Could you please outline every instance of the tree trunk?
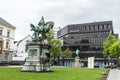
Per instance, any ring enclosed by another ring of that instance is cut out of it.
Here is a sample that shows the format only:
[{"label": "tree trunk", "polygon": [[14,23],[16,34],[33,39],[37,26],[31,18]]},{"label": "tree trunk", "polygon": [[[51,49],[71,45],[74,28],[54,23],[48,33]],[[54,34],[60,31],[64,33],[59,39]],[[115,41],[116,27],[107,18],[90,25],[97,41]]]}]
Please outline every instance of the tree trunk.
[{"label": "tree trunk", "polygon": [[117,66],[119,70],[120,68],[120,60],[118,56],[117,58]]},{"label": "tree trunk", "polygon": [[66,59],[66,68],[67,66],[67,57]]},{"label": "tree trunk", "polygon": [[59,57],[57,57],[57,64],[59,67]]},{"label": "tree trunk", "polygon": [[64,61],[65,63],[64,58],[63,56],[62,63],[64,67]]}]

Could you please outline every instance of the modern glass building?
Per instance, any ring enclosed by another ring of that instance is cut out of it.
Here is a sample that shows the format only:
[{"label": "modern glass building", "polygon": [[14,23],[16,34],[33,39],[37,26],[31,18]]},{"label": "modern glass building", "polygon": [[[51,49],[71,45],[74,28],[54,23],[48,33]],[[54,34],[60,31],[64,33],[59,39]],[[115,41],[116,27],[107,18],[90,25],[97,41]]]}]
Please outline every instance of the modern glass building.
[{"label": "modern glass building", "polygon": [[114,33],[113,28],[112,21],[104,21],[102,22],[96,22],[90,23],[76,24],[68,25],[65,27],[61,29],[57,32],[57,37],[63,41],[63,48],[62,46],[63,52],[68,46],[72,52],[72,56],[74,57],[76,56],[75,52],[77,48],[78,49],[80,50],[79,57],[82,59],[87,59],[89,57],[94,56],[96,60],[103,60],[104,58],[102,51],[103,53],[103,43],[106,39],[108,36],[111,30],[112,34],[113,34],[117,36],[119,35],[115,34]]}]

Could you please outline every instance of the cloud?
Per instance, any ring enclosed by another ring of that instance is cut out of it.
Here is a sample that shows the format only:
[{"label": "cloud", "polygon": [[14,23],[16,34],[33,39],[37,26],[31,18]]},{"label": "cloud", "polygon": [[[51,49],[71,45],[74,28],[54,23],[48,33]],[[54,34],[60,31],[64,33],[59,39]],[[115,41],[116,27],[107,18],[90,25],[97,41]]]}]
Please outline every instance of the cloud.
[{"label": "cloud", "polygon": [[115,33],[119,33],[120,35],[120,26],[119,28],[120,22],[120,9],[119,11],[120,5],[119,6],[120,2],[119,0],[73,0],[35,0],[2,0],[0,4],[0,16],[7,21],[13,25],[17,27],[15,35],[15,40],[19,40],[23,38],[30,33],[31,34],[30,28],[29,24],[32,23],[35,25],[38,23],[41,17],[41,16],[45,16],[44,17],[46,21],[50,21],[51,20],[55,22],[55,27],[63,27],[69,24],[73,24],[86,23],[90,22],[99,21],[112,20],[113,22],[114,29]]}]

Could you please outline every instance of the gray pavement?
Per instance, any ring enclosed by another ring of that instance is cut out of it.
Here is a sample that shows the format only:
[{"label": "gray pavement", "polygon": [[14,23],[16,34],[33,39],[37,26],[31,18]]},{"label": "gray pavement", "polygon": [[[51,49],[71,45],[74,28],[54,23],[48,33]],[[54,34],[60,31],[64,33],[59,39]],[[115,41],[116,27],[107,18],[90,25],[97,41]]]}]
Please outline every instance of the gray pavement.
[{"label": "gray pavement", "polygon": [[106,80],[120,80],[120,70],[118,69],[111,69]]},{"label": "gray pavement", "polygon": [[0,66],[0,68],[13,68],[20,67],[24,67],[22,66],[18,66],[20,65],[16,66],[11,66],[7,65],[9,66]]}]

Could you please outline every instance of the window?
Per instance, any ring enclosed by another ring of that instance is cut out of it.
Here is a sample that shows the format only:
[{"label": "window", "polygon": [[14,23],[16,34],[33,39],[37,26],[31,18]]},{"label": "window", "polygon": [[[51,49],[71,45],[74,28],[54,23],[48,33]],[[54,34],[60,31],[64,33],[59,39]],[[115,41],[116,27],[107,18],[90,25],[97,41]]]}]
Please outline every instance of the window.
[{"label": "window", "polygon": [[83,30],[86,31],[87,29],[87,27],[85,26],[83,26]]},{"label": "window", "polygon": [[0,35],[2,35],[3,29],[0,28]]},{"label": "window", "polygon": [[6,45],[7,50],[9,47],[9,42],[7,40]]},{"label": "window", "polygon": [[89,32],[91,30],[91,26],[89,26]]},{"label": "window", "polygon": [[0,41],[0,55],[2,52],[2,41]]},{"label": "window", "polygon": [[98,31],[99,29],[99,24],[98,26]]},{"label": "window", "polygon": [[0,47],[2,47],[2,41],[0,41]]},{"label": "window", "polygon": [[78,44],[77,40],[76,42],[75,40],[75,44]]},{"label": "window", "polygon": [[74,39],[73,35],[72,37],[71,35],[71,39]]},{"label": "window", "polygon": [[95,30],[95,25],[93,25],[93,30]]},{"label": "window", "polygon": [[102,30],[104,30],[104,25],[102,25]]},{"label": "window", "polygon": [[110,25],[108,23],[107,25],[107,29],[110,29]]},{"label": "window", "polygon": [[8,30],[7,33],[7,37],[10,37],[10,30]]},{"label": "window", "polygon": [[8,58],[9,53],[5,53],[5,54],[4,58]]}]

